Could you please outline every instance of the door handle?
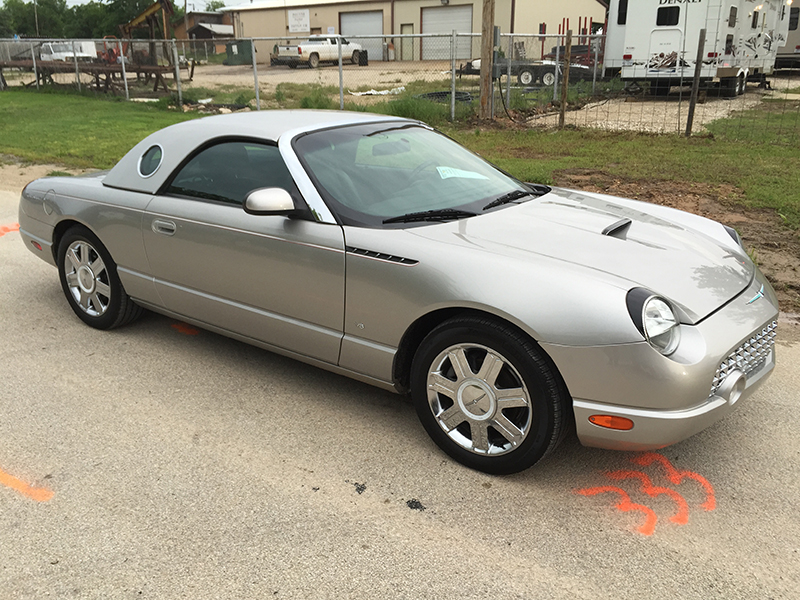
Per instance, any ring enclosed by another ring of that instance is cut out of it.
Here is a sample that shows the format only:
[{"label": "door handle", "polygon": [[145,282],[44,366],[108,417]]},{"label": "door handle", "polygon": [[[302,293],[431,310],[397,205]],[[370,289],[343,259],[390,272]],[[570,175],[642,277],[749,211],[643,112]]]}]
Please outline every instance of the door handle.
[{"label": "door handle", "polygon": [[157,219],[152,222],[152,229],[154,233],[161,234],[171,236],[175,234],[176,230],[176,226],[174,222],[163,220]]}]

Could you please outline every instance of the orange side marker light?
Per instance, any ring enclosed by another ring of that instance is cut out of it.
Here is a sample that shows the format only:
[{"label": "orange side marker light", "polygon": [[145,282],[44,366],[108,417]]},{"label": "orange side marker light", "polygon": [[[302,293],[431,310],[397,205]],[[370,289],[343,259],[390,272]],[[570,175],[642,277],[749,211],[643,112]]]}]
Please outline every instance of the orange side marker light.
[{"label": "orange side marker light", "polygon": [[623,417],[608,415],[593,415],[588,418],[590,422],[601,427],[617,430],[625,431],[630,430],[634,427],[634,422],[631,420]]},{"label": "orange side marker light", "polygon": [[48,501],[54,496],[54,492],[45,488],[38,488],[31,486],[15,477],[0,470],[0,484],[15,490],[29,498],[39,502],[44,502]]}]

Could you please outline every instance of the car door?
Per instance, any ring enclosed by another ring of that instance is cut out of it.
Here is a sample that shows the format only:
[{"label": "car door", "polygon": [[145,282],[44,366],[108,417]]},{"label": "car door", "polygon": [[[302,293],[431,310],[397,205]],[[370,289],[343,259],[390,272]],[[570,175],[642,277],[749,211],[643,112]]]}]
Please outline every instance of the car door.
[{"label": "car door", "polygon": [[144,244],[156,287],[165,307],[173,313],[287,350],[335,364],[338,360],[343,324],[344,300],[344,242],[341,227],[311,220],[273,215],[250,215],[243,210],[244,199],[252,189],[281,186],[303,202],[276,146],[242,140],[230,140],[205,148],[176,170],[163,190],[148,205],[143,223]]}]

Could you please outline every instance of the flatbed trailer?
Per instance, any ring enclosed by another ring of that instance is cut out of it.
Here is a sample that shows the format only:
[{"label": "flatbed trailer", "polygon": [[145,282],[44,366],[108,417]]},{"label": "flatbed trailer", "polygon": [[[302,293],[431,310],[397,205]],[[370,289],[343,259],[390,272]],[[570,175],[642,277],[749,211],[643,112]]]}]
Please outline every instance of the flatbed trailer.
[{"label": "flatbed trailer", "polygon": [[[44,85],[54,83],[52,75],[56,73],[76,73],[76,66],[74,62],[56,61],[43,61],[37,60],[35,64],[33,60],[13,60],[9,61],[0,61],[0,78],[4,69],[13,69],[36,72],[36,80],[26,85],[30,86],[40,84]],[[93,63],[79,62],[77,66],[78,71],[92,76],[94,89],[114,94],[122,90],[124,84],[121,79],[123,74],[123,67],[120,63],[112,64],[99,62]],[[126,62],[124,74],[129,75],[135,75],[138,80],[153,81],[153,92],[157,92],[161,88],[166,94],[170,91],[166,83],[166,76],[171,75],[174,80],[175,74],[174,66],[133,64]],[[193,77],[194,63],[186,66],[189,71],[189,80]]]},{"label": "flatbed trailer", "polygon": [[[496,79],[507,74],[517,78],[518,85],[531,86],[539,84],[545,86],[552,86],[555,82],[556,70],[560,79],[563,74],[563,61],[548,60],[548,59],[535,61],[499,59],[494,65],[493,79]],[[593,76],[593,68],[587,65],[572,62],[569,71],[571,81],[580,80],[591,80]],[[480,59],[475,59],[463,64],[457,70],[457,75],[480,75]],[[597,72],[598,78],[601,72],[598,68]]]}]

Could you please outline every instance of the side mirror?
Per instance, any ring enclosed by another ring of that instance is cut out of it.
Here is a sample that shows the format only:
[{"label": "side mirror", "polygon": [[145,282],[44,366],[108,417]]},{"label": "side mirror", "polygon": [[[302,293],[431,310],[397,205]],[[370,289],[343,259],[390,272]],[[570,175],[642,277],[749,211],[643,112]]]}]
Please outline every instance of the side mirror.
[{"label": "side mirror", "polygon": [[248,194],[244,204],[244,209],[248,214],[259,215],[281,215],[290,216],[296,209],[292,197],[285,189],[272,187],[256,189]]}]

